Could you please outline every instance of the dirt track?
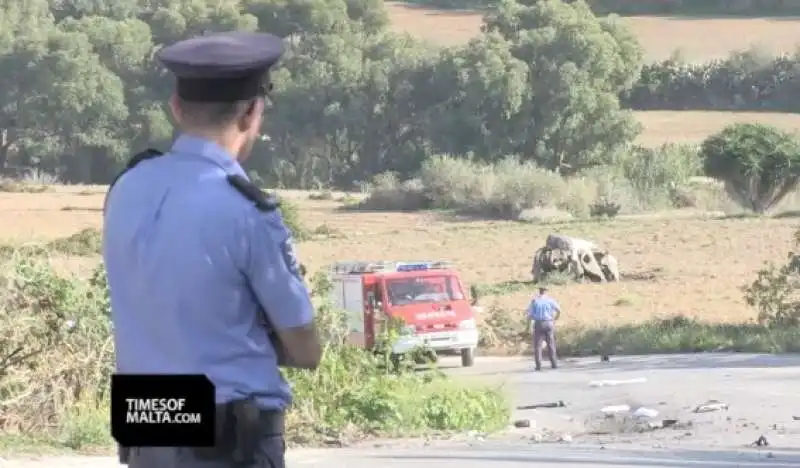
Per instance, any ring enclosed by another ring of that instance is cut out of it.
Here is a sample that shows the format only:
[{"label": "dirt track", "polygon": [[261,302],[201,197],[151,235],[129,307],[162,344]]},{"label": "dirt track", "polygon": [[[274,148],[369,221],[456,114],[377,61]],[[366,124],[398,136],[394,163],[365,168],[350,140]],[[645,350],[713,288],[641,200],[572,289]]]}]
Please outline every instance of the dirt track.
[{"label": "dirt track", "polygon": [[[335,466],[366,468],[373,466],[395,466],[476,468],[485,466],[487,461],[506,467],[529,466],[532,461],[539,467],[559,466],[609,468],[628,466],[674,467],[787,467],[800,465],[800,421],[793,418],[800,415],[796,397],[800,392],[800,356],[775,356],[732,354],[705,354],[672,356],[618,357],[605,364],[596,359],[568,361],[556,372],[532,373],[529,360],[517,358],[482,358],[472,369],[462,369],[449,359],[442,364],[454,375],[490,381],[509,389],[517,406],[563,399],[566,408],[515,411],[514,419],[531,419],[531,429],[512,429],[508,434],[487,439],[472,434],[461,441],[372,443],[346,449],[299,450],[289,453],[289,466],[315,468]],[[672,428],[636,433],[629,422],[601,417],[600,408],[624,404],[634,407],[642,405],[657,410],[661,414],[650,420],[677,419],[681,424]],[[112,458],[70,457],[7,461],[3,468],[109,468],[117,465]],[[729,405],[729,410],[698,414],[691,412],[695,406],[709,399],[721,400]],[[646,379],[645,382],[595,388],[588,383],[608,379]],[[770,442],[769,447],[757,448],[747,446],[763,435]],[[586,432],[605,432],[603,436]]]}]

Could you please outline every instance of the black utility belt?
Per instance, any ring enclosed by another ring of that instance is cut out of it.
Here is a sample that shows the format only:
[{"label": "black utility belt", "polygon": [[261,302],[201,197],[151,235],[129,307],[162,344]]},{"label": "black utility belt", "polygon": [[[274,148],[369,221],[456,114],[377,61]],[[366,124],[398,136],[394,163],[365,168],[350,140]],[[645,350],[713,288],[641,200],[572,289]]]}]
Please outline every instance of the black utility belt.
[{"label": "black utility belt", "polygon": [[215,430],[217,443],[215,447],[195,449],[199,457],[211,460],[221,460],[230,459],[237,463],[246,465],[254,462],[258,448],[263,439],[283,435],[285,427],[285,416],[284,411],[266,410],[259,408],[253,399],[248,399],[221,404],[216,406]]},{"label": "black utility belt", "polygon": [[260,408],[251,400],[240,400],[223,404],[216,405],[216,425],[218,440],[225,433],[235,432],[241,429],[245,429],[261,436],[266,437],[282,435],[285,430],[285,412],[281,410],[265,410]]}]

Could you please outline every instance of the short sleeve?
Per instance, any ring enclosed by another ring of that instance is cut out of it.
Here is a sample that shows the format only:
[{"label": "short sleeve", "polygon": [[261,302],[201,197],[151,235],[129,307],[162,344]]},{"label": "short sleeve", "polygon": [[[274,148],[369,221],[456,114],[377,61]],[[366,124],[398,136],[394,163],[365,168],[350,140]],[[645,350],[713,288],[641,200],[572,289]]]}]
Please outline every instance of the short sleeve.
[{"label": "short sleeve", "polygon": [[291,234],[285,225],[278,211],[266,213],[253,210],[247,217],[245,232],[248,255],[245,260],[245,272],[251,288],[264,310],[272,328],[276,330],[281,330],[306,326],[313,321],[314,313],[309,293],[301,274]]}]

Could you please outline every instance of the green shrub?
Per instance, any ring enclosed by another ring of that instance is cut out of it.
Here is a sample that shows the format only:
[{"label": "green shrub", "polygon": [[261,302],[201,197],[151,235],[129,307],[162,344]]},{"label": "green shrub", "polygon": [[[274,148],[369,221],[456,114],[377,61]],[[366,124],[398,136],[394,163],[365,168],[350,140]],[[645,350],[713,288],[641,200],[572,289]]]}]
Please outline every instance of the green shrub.
[{"label": "green shrub", "polygon": [[609,164],[581,171],[567,178],[514,157],[507,157],[493,163],[480,162],[466,157],[435,156],[425,161],[416,178],[401,182],[395,173],[385,173],[375,177],[369,189],[369,196],[359,204],[351,207],[357,209],[407,211],[425,209],[443,209],[488,218],[517,220],[523,218],[523,213],[533,209],[543,210],[552,209],[568,213],[575,217],[604,216],[695,205],[688,202],[686,193],[692,177],[697,175],[701,164],[695,146],[668,144],[656,149],[633,147],[630,151],[609,159]]},{"label": "green shrub", "polygon": [[308,239],[311,233],[309,231],[303,224],[300,218],[298,206],[293,202],[284,198],[280,200],[280,208],[281,215],[286,226],[292,233],[295,240],[300,241]]},{"label": "green shrub", "polygon": [[[0,408],[0,443],[16,440],[34,440],[76,449],[86,449],[97,446],[109,447],[111,443],[108,425],[108,381],[113,368],[113,345],[107,284],[102,266],[98,267],[90,278],[84,280],[57,274],[40,246],[35,255],[30,250],[8,253],[0,267]],[[503,428],[509,420],[510,410],[504,395],[495,389],[466,387],[436,371],[417,373],[404,366],[397,368],[387,365],[386,356],[344,345],[347,330],[344,313],[334,309],[326,299],[330,284],[325,276],[317,275],[313,282],[318,324],[326,343],[322,363],[316,371],[285,370],[285,374],[295,390],[295,401],[287,419],[287,433],[290,443],[314,443],[326,439],[375,434],[408,436],[433,431],[471,430],[488,431]]]},{"label": "green shrub", "polygon": [[640,193],[655,193],[659,191],[667,191],[670,187],[685,186],[692,178],[701,174],[702,164],[699,154],[699,147],[694,145],[667,143],[657,148],[647,148],[639,146],[632,148],[630,154],[621,161],[620,165],[625,176]]},{"label": "green shrub", "polygon": [[373,210],[412,211],[430,208],[431,202],[425,192],[421,182],[417,179],[411,179],[404,182],[400,181],[396,173],[392,172],[377,174],[365,188],[370,195],[366,198],[357,202],[346,204],[345,208],[350,209]]},{"label": "green shrub", "polygon": [[584,356],[600,354],[630,354],[689,353],[696,352],[723,351],[773,353],[800,352],[800,327],[787,327],[779,329],[772,329],[753,323],[727,324],[711,324],[680,316],[670,318],[652,320],[645,323],[611,327],[569,327],[559,331],[559,353],[565,356]]},{"label": "green shrub", "polygon": [[704,159],[704,171],[706,175],[724,182],[728,194],[743,207],[750,209],[757,213],[765,213],[795,189],[800,179],[800,143],[794,135],[766,125],[764,124],[733,124],[705,140],[702,147],[702,155]]},{"label": "green shrub", "polygon": [[[800,255],[794,252],[790,252],[786,263],[779,267],[772,263],[768,264],[757,273],[757,278],[750,284],[743,288],[748,305],[755,307],[758,312],[758,321],[762,324],[779,328],[800,326],[800,304],[797,294],[800,289]],[[795,233],[795,246],[800,246],[800,230]]]},{"label": "green shrub", "polygon": [[[0,427],[2,431],[32,433],[47,433],[62,429],[63,418],[79,405],[92,406],[96,409],[102,408],[107,397],[107,381],[113,366],[113,354],[107,297],[96,281],[81,281],[56,274],[45,256],[32,255],[30,250],[25,249],[4,259],[0,275],[0,362],[5,363],[0,370]],[[107,434],[104,440],[94,442],[108,442]]]},{"label": "green shrub", "polygon": [[66,255],[83,256],[92,256],[101,254],[102,248],[102,234],[98,229],[92,228],[87,228],[65,238],[55,240],[49,243],[45,248],[52,252]]},{"label": "green shrub", "polygon": [[369,196],[355,208],[375,210],[397,210],[442,209],[489,218],[516,219],[524,210],[537,207],[552,207],[580,214],[586,213],[589,200],[583,191],[585,187],[579,184],[572,187],[556,173],[542,169],[531,163],[521,162],[515,157],[507,157],[493,164],[472,161],[468,159],[448,156],[435,156],[425,161],[416,179],[400,182],[394,174],[383,174],[375,178]]},{"label": "green shrub", "polygon": [[[715,351],[768,353],[800,352],[800,326],[788,325],[770,327],[755,323],[713,324],[682,316],[654,319],[643,323],[609,326],[565,326],[558,329],[558,341],[559,355],[563,357],[594,356],[600,354],[632,355],[651,354],[688,353]],[[480,344],[482,348],[515,353],[530,354],[531,338],[529,326],[518,312],[493,308],[486,311],[482,318]]]}]

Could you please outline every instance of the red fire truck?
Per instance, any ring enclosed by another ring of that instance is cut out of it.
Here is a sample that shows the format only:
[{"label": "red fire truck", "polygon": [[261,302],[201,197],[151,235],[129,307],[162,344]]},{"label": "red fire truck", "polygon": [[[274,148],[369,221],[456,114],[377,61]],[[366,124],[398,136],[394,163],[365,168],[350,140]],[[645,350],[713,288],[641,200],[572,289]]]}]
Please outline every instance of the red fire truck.
[{"label": "red fire truck", "polygon": [[462,366],[473,366],[478,337],[474,310],[468,299],[458,273],[449,262],[439,261],[400,262],[379,261],[375,262],[340,262],[331,266],[333,304],[348,312],[351,343],[372,349],[383,325],[388,318],[401,318],[406,324],[392,348],[394,353],[402,354],[422,345],[435,351],[456,351],[461,354]]}]

